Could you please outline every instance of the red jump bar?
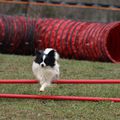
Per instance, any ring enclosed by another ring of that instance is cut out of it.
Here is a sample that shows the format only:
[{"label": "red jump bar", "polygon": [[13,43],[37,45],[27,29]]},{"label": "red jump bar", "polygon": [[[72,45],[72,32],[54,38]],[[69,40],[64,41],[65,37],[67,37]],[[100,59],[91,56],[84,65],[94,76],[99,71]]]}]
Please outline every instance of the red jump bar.
[{"label": "red jump bar", "polygon": [[57,96],[43,95],[35,95],[21,94],[0,94],[0,98],[10,98],[25,99],[35,99],[50,100],[66,100],[81,101],[91,101],[95,102],[102,101],[109,101],[116,102],[120,102],[120,98],[108,98],[94,97],[88,97],[74,96]]},{"label": "red jump bar", "polygon": [[[69,80],[65,79],[67,80],[56,80],[52,82],[55,84],[120,84],[120,79],[103,79],[105,80],[101,79],[91,80],[93,79],[89,80],[86,79],[82,80]],[[5,80],[0,80],[0,84],[34,84],[39,82],[38,80],[34,80],[20,79],[18,80],[14,79],[16,80],[8,79],[7,80],[3,79]]]}]

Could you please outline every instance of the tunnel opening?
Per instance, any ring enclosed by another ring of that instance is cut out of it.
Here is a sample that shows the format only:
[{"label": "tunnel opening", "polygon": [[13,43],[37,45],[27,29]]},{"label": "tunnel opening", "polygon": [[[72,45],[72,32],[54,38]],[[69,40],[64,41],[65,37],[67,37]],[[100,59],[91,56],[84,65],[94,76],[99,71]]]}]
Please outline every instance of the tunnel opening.
[{"label": "tunnel opening", "polygon": [[118,24],[116,25],[118,26],[113,27],[109,32],[106,45],[107,49],[107,54],[110,60],[115,63],[120,63],[120,23]]}]

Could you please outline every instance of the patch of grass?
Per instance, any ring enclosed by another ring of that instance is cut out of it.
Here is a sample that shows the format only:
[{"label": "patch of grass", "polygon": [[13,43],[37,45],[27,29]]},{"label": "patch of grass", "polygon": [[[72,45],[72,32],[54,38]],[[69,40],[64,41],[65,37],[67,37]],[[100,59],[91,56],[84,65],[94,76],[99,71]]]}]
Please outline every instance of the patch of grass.
[{"label": "patch of grass", "polygon": [[[120,103],[108,102],[93,102],[71,101],[59,101],[41,100],[19,99],[2,99],[1,97],[0,102],[0,120],[56,120],[119,120],[120,118]],[[27,85],[19,84],[7,85],[9,84],[5,85],[0,85],[0,89],[1,93],[8,93],[27,94],[31,94],[54,95],[64,95],[85,96],[108,97],[119,97],[120,95],[120,85],[95,85],[81,84],[74,85],[70,84],[62,85],[54,85],[53,87],[46,89],[46,91],[42,93],[39,92],[39,84]],[[95,62],[84,61],[70,60],[62,59],[59,61],[60,63],[61,79],[120,79],[120,64],[107,63]],[[35,79],[32,73],[31,69],[33,57],[31,56],[4,55],[0,53],[0,79]]]}]

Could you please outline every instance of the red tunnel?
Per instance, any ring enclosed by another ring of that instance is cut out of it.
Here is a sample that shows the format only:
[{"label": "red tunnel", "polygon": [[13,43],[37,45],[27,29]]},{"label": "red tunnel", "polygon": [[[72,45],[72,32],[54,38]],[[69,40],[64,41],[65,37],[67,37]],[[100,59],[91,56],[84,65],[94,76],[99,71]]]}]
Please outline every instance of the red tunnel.
[{"label": "red tunnel", "polygon": [[98,61],[111,61],[115,63],[119,63],[120,61],[120,22],[104,23],[99,23],[83,22],[70,20],[56,19],[44,19],[38,26],[37,24],[36,30],[37,34],[35,40],[35,47],[38,49],[44,49],[48,47],[50,47],[54,48],[60,53],[61,57],[66,58],[80,59]]},{"label": "red tunnel", "polygon": [[18,54],[32,54],[34,51],[34,30],[36,21],[35,19],[27,18],[23,16],[14,16],[0,15],[0,51],[1,53]]},{"label": "red tunnel", "polygon": [[110,61],[115,63],[119,63],[120,61],[120,22],[104,23],[98,23],[84,22],[71,20],[59,19],[51,19],[53,18],[47,19],[36,19],[26,18],[22,16],[12,16],[0,15],[0,52],[2,53],[19,54],[33,54],[35,49],[44,49],[48,47],[51,47],[56,49],[59,53],[61,57],[65,58],[82,60],[103,61]]}]

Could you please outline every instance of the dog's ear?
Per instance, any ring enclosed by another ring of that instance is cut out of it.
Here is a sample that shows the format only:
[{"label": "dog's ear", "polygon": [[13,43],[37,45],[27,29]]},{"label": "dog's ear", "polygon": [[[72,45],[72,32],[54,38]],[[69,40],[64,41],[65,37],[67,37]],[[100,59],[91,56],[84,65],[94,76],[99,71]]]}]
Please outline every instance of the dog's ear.
[{"label": "dog's ear", "polygon": [[60,57],[58,53],[56,51],[55,54],[55,59],[58,60],[59,60]]},{"label": "dog's ear", "polygon": [[51,50],[48,55],[51,57],[53,57],[55,54],[55,50]]},{"label": "dog's ear", "polygon": [[52,49],[54,50],[52,50],[49,52],[49,56],[54,57],[55,57],[56,61],[57,60],[59,59],[59,55],[56,50]]}]

